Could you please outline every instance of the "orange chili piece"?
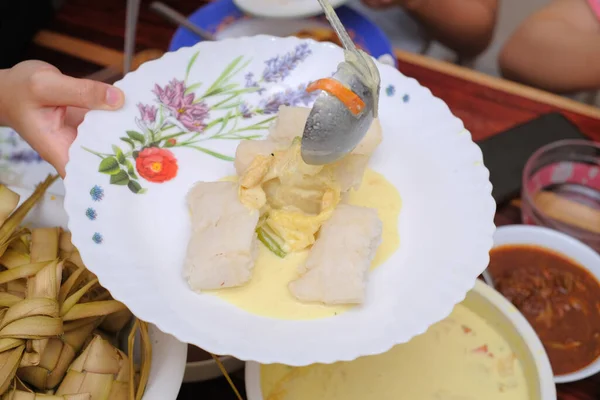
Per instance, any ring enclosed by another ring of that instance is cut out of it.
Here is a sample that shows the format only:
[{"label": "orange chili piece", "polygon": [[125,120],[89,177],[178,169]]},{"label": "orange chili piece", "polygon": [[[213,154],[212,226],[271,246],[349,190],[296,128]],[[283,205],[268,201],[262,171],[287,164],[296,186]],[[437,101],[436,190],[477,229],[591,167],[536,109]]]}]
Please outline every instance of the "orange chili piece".
[{"label": "orange chili piece", "polygon": [[357,94],[337,80],[330,78],[323,78],[309,84],[306,90],[309,93],[318,90],[322,90],[334,96],[346,106],[352,114],[357,115],[363,111],[365,107],[365,103]]}]

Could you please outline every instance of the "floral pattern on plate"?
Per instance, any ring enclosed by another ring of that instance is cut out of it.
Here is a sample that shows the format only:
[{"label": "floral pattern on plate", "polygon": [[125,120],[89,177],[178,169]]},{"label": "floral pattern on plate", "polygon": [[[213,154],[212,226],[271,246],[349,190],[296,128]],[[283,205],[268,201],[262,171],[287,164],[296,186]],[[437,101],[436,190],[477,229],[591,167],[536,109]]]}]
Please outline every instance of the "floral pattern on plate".
[{"label": "floral pattern on plate", "polygon": [[[33,189],[37,184],[45,179],[47,175],[56,173],[53,167],[42,159],[37,152],[30,147],[13,129],[6,127],[0,127],[0,183],[27,189]],[[64,188],[61,181],[56,181],[49,190],[48,193],[56,195],[64,195]]]},{"label": "floral pattern on plate", "polygon": [[[109,176],[109,184],[125,186],[136,195],[146,193],[145,182],[164,183],[176,178],[180,167],[176,156],[177,148],[186,147],[225,161],[234,161],[232,155],[219,152],[211,149],[209,143],[218,140],[251,140],[261,138],[281,105],[296,106],[300,105],[309,106],[318,94],[305,92],[308,82],[284,90],[269,91],[271,85],[283,82],[297,66],[312,54],[308,44],[302,43],[287,53],[270,58],[264,62],[264,69],[258,78],[251,72],[246,71],[252,59],[242,56],[234,58],[208,87],[205,82],[191,82],[189,78],[200,52],[195,52],[188,62],[183,79],[173,78],[165,84],[155,83],[151,90],[155,97],[153,104],[138,103],[139,116],[134,121],[137,129],[127,130],[120,139],[121,143],[112,145],[112,152],[102,152],[86,148],[85,150],[101,158],[98,171]],[[261,96],[255,105],[243,100],[243,95],[255,93]],[[239,121],[259,116],[259,120],[247,126],[240,126]],[[220,117],[210,118],[215,111],[225,112]]]}]

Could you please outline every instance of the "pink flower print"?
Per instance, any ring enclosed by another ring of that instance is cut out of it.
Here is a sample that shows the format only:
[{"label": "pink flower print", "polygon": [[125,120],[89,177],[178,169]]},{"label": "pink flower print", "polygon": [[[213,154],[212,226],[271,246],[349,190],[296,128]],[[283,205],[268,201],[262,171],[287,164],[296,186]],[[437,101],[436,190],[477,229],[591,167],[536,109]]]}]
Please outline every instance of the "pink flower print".
[{"label": "pink flower print", "polygon": [[208,106],[203,102],[194,103],[195,95],[194,93],[185,94],[186,88],[183,81],[173,80],[163,88],[156,84],[153,91],[157,96],[159,101],[170,111],[171,115],[183,124],[189,131],[202,132],[206,126],[204,122],[209,113]]},{"label": "pink flower print", "polygon": [[151,105],[145,105],[141,103],[138,103],[137,106],[140,112],[141,118],[144,123],[149,123],[151,124],[155,122],[157,113],[157,109],[155,106]]},{"label": "pink flower print", "polygon": [[194,94],[185,95],[186,88],[183,81],[179,81],[176,79],[172,79],[163,89],[156,83],[153,92],[157,97],[160,103],[161,103],[170,111],[171,115],[177,118],[179,113],[183,113],[185,104],[191,104],[194,98]]},{"label": "pink flower print", "polygon": [[206,126],[206,123],[204,122],[209,115],[209,110],[207,105],[203,102],[199,102],[188,106],[186,105],[183,113],[178,114],[177,118],[188,130],[196,132],[202,132]]},{"label": "pink flower print", "polygon": [[176,109],[178,104],[180,104],[185,94],[186,89],[183,81],[179,81],[176,79],[172,79],[163,89],[156,83],[153,92],[158,98],[159,102],[170,108]]}]

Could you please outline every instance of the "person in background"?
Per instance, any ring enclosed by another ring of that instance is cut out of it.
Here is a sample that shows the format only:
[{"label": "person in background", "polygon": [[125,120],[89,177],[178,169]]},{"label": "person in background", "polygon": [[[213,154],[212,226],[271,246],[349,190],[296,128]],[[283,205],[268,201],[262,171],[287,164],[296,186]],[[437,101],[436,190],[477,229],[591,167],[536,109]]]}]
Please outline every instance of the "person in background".
[{"label": "person in background", "polygon": [[499,63],[503,75],[507,78],[556,93],[569,93],[596,89],[600,89],[600,0],[555,0],[525,20],[505,44],[499,56]]},{"label": "person in background", "polygon": [[[498,6],[498,0],[362,0],[365,7],[361,7],[356,4],[359,0],[353,0],[349,3],[353,8],[357,8],[373,19],[390,37],[392,41],[399,40],[406,22],[402,15],[406,15],[420,25],[419,31],[428,38],[435,40],[446,46],[455,52],[462,58],[472,58],[480,54],[487,48],[491,41],[496,23]],[[400,43],[392,43],[401,48],[407,48]],[[408,34],[414,36],[414,30]]]},{"label": "person in background", "polygon": [[54,166],[61,176],[65,177],[65,167],[68,160],[68,150],[77,135],[77,127],[81,123],[86,112],[93,109],[102,110],[115,110],[121,108],[124,103],[124,94],[120,89],[104,83],[83,79],[78,79],[61,74],[59,70],[52,65],[39,61],[24,61],[9,69],[0,69],[0,126],[9,126],[19,133],[40,156]]}]

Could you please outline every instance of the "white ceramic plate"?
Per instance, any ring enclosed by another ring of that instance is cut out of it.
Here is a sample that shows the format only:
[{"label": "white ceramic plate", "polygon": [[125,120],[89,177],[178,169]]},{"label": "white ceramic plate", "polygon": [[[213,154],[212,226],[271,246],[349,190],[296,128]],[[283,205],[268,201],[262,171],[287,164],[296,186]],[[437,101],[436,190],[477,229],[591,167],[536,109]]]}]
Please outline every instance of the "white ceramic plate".
[{"label": "white ceramic plate", "polygon": [[[245,12],[252,15],[269,18],[294,18],[315,16],[323,13],[322,9],[317,0],[234,0],[235,5]],[[348,0],[330,0],[330,4],[335,8],[345,3]]]},{"label": "white ceramic plate", "polygon": [[[446,317],[464,296],[487,265],[494,231],[493,217],[495,209],[488,170],[484,167],[480,150],[462,124],[440,99],[390,66],[379,64],[382,82],[380,112],[384,141],[371,160],[371,167],[381,173],[398,189],[404,203],[399,219],[400,249],[383,265],[370,274],[365,305],[332,318],[309,321],[278,320],[252,315],[210,294],[192,293],[181,274],[190,228],[185,196],[195,181],[213,181],[235,173],[231,160],[240,138],[261,138],[280,104],[309,105],[313,99],[303,89],[308,82],[332,73],[344,56],[336,45],[292,38],[261,36],[196,44],[147,63],[116,84],[126,92],[126,105],[118,112],[89,112],[71,149],[67,171],[65,204],[73,239],[87,265],[116,298],[124,302],[136,315],[184,341],[216,354],[228,354],[239,359],[300,365],[318,362],[334,362],[382,352],[425,331],[428,326]],[[171,127],[157,139],[156,125]],[[162,114],[153,112],[160,106],[166,110]]]},{"label": "white ceramic plate", "polygon": [[[187,345],[179,341],[172,336],[157,329],[154,325],[149,325],[149,332],[152,348],[151,372],[143,400],[175,400],[180,389],[184,374],[187,351]],[[25,219],[24,224],[33,227],[59,226],[65,229],[67,228],[67,217],[64,211],[62,196],[53,195],[47,193],[31,211]],[[15,191],[21,196],[20,203],[24,201],[32,194],[33,190],[10,186]]]}]

